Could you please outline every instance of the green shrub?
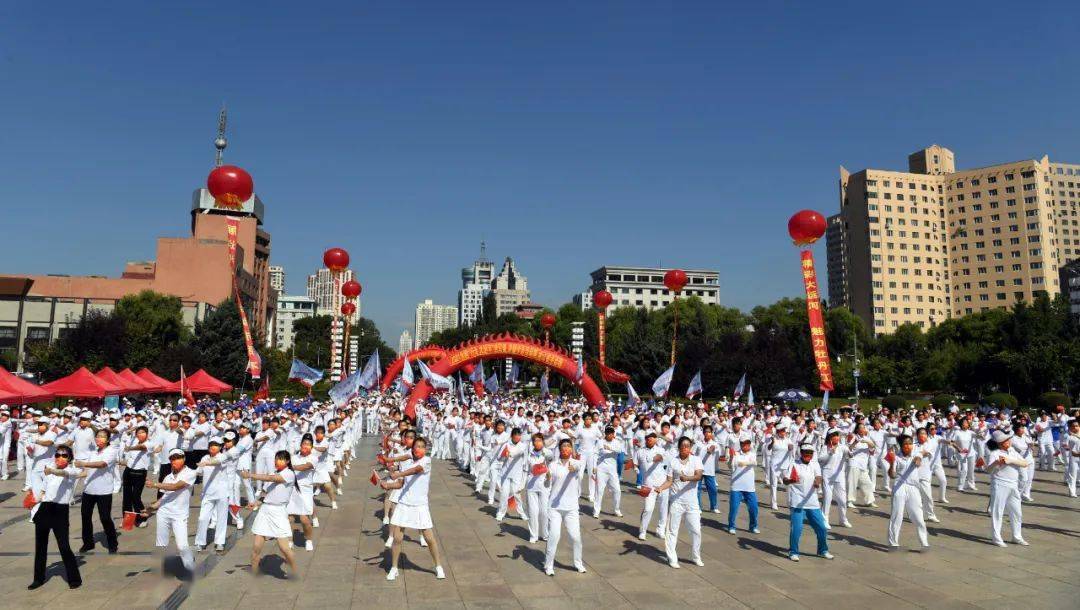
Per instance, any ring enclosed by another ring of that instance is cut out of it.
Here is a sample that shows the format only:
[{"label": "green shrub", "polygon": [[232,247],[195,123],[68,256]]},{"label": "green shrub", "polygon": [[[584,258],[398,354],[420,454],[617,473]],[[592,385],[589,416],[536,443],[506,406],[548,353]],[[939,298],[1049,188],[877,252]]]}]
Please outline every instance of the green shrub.
[{"label": "green shrub", "polygon": [[995,393],[986,396],[983,400],[986,404],[996,409],[1015,409],[1018,405],[1018,401],[1013,395],[1006,393]]},{"label": "green shrub", "polygon": [[883,398],[881,401],[882,406],[891,410],[891,411],[908,408],[909,402],[904,397],[896,395],[890,395]]},{"label": "green shrub", "polygon": [[947,409],[955,400],[954,396],[947,394],[938,394],[932,398],[930,402],[932,406],[939,410]]},{"label": "green shrub", "polygon": [[1063,405],[1067,411],[1072,407],[1072,402],[1069,396],[1060,392],[1046,392],[1035,398],[1035,406],[1043,411],[1050,412],[1055,411],[1058,405]]}]

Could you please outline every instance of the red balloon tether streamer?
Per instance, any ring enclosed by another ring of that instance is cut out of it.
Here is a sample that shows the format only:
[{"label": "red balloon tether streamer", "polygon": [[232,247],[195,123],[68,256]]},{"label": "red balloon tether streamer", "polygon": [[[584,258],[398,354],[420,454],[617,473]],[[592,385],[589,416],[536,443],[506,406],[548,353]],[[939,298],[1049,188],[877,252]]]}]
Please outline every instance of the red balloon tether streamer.
[{"label": "red balloon tether streamer", "polygon": [[794,242],[801,250],[801,270],[804,286],[812,351],[819,377],[819,389],[825,391],[834,390],[834,385],[821,306],[821,299],[811,247],[826,231],[825,218],[813,210],[802,210],[791,217],[788,224],[788,230]]}]

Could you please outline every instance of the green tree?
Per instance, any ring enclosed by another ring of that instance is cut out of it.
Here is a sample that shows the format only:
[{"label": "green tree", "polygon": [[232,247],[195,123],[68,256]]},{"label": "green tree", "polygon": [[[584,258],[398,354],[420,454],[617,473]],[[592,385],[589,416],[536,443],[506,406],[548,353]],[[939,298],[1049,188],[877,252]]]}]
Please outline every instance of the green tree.
[{"label": "green tree", "polygon": [[134,369],[146,367],[155,362],[163,351],[187,342],[191,339],[191,333],[184,323],[181,300],[177,297],[159,294],[147,289],[137,294],[125,296],[118,301],[114,313],[125,325],[127,342],[125,364]]},{"label": "green tree", "polygon": [[85,366],[95,372],[105,366],[123,369],[128,345],[126,329],[122,320],[114,313],[107,313],[97,310],[90,310],[76,324],[51,345],[41,344],[33,347],[28,358],[27,369],[39,372],[45,380],[53,380],[68,375],[80,366]]},{"label": "green tree", "polygon": [[200,354],[201,364],[211,375],[236,387],[242,387],[246,384],[247,354],[239,313],[233,301],[228,299],[218,305],[216,309],[196,324],[194,345]]}]

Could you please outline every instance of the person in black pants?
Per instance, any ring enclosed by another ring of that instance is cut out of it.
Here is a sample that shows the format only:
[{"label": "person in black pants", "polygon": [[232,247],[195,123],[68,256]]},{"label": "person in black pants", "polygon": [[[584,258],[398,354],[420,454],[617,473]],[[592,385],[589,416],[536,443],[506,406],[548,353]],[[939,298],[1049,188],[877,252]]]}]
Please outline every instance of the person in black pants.
[{"label": "person in black pants", "polygon": [[136,524],[141,527],[147,521],[141,514],[145,507],[141,498],[147,477],[147,470],[150,460],[150,453],[147,440],[148,430],[146,426],[139,426],[136,430],[134,445],[123,448],[125,468],[122,475],[122,510],[124,514],[131,513],[137,513]]},{"label": "person in black pants", "polygon": [[69,507],[73,498],[76,479],[86,477],[77,468],[70,467],[72,452],[68,446],[59,446],[56,451],[53,466],[45,466],[38,489],[33,490],[40,503],[33,514],[35,535],[34,580],[28,587],[31,591],[44,585],[46,574],[46,566],[49,532],[53,533],[66,570],[68,585],[73,589],[80,587],[82,583],[77,560],[71,549],[69,541]]},{"label": "person in black pants", "polygon": [[110,434],[108,430],[103,429],[96,431],[95,438],[96,449],[87,460],[76,460],[73,466],[87,470],[88,474],[82,497],[81,513],[82,521],[82,537],[83,543],[79,553],[86,553],[94,548],[93,514],[96,507],[106,538],[107,547],[109,554],[115,554],[118,549],[116,529],[111,516],[112,496],[118,453],[116,447],[110,445]]}]

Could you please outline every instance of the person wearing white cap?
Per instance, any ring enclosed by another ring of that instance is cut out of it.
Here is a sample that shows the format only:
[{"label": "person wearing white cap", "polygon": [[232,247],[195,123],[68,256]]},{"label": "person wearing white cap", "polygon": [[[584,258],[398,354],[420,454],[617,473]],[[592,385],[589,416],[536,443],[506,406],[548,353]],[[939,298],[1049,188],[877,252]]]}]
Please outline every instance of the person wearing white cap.
[{"label": "person wearing white cap", "polygon": [[817,554],[826,559],[833,559],[833,555],[829,552],[827,542],[827,529],[825,520],[821,510],[817,492],[823,485],[822,471],[819,463],[814,458],[814,445],[804,444],[799,449],[800,458],[792,464],[788,472],[783,473],[784,483],[788,486],[790,512],[789,557],[792,561],[799,561],[799,547],[804,521],[808,522],[815,533],[817,541]]},{"label": "person wearing white cap", "polygon": [[167,547],[172,536],[184,567],[189,571],[194,571],[194,558],[188,542],[188,523],[190,499],[197,475],[195,471],[186,467],[184,450],[180,449],[173,449],[168,452],[169,472],[162,482],[148,480],[145,487],[160,490],[164,493],[147,508],[146,513],[156,512],[156,536],[155,547],[163,549]]},{"label": "person wearing white cap", "polygon": [[830,516],[833,500],[838,508],[841,524],[847,528],[853,527],[847,517],[847,489],[845,468],[851,456],[851,451],[848,446],[840,443],[840,430],[831,430],[826,434],[825,448],[820,454],[818,459],[821,463],[825,529],[830,529]]},{"label": "person wearing white cap", "polygon": [[229,462],[234,461],[234,457],[222,451],[223,439],[215,436],[208,441],[207,454],[200,459],[196,471],[202,478],[202,489],[195,541],[195,549],[198,553],[204,550],[207,543],[208,530],[212,521],[215,527],[215,542],[217,554],[224,554],[224,546],[227,538],[228,510],[232,484],[227,475]]},{"label": "person wearing white cap", "polygon": [[115,465],[119,460],[120,454],[118,448],[110,444],[110,436],[108,430],[98,430],[94,436],[95,450],[83,459],[74,460],[74,466],[89,471],[83,493],[81,508],[83,544],[78,553],[86,553],[94,548],[93,513],[96,507],[106,538],[106,546],[110,554],[115,554],[118,548],[117,533],[111,515],[113,490],[115,474]]},{"label": "person wearing white cap", "polygon": [[790,469],[794,459],[794,444],[788,436],[788,428],[782,421],[777,427],[774,435],[768,443],[770,476],[770,502],[772,510],[778,510],[777,489],[783,475]]},{"label": "person wearing white cap", "polygon": [[37,489],[41,487],[40,482],[44,468],[51,462],[57,448],[56,441],[56,432],[51,429],[51,420],[47,417],[41,416],[36,418],[37,431],[29,438],[27,446],[27,453],[31,460],[30,475],[28,479],[28,488]]},{"label": "person wearing white cap", "polygon": [[0,405],[0,480],[8,480],[9,476],[8,471],[8,457],[12,439],[13,423],[7,405]]},{"label": "person wearing white cap", "polygon": [[1029,545],[1022,536],[1022,506],[1019,488],[1020,472],[1030,463],[1021,457],[1011,446],[1012,434],[1001,430],[992,432],[989,457],[986,467],[991,476],[990,509],[992,542],[999,547],[1007,546],[1001,536],[1002,519],[1007,512],[1011,523],[1013,543],[1025,546]]},{"label": "person wearing white cap", "polygon": [[759,534],[758,523],[758,500],[756,495],[754,470],[757,462],[753,447],[753,439],[751,433],[743,432],[735,436],[740,450],[732,456],[729,497],[728,530],[729,534],[736,534],[736,520],[740,504],[745,502],[749,515],[749,528],[752,533]]},{"label": "person wearing white cap", "polygon": [[888,542],[891,547],[899,547],[899,536],[905,514],[915,526],[922,547],[929,547],[927,530],[923,516],[922,499],[918,484],[918,468],[922,461],[921,457],[914,452],[914,444],[911,436],[904,434],[899,437],[899,453],[891,453],[886,458],[890,461],[889,474],[893,481],[890,518],[888,526]]}]

